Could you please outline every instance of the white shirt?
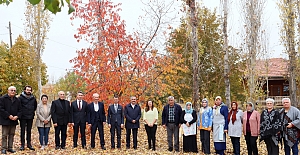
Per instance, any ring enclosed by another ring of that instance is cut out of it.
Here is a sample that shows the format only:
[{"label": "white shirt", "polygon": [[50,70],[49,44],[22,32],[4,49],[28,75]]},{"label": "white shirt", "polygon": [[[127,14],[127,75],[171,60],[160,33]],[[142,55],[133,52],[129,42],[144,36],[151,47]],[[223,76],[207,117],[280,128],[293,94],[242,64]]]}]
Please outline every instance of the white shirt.
[{"label": "white shirt", "polygon": [[131,105],[133,108],[134,110],[135,105],[131,104]]},{"label": "white shirt", "polygon": [[[79,109],[82,109],[82,101],[81,100],[77,100],[77,104]],[[80,105],[79,103],[80,101]]]},{"label": "white shirt", "polygon": [[94,105],[94,110],[97,112],[99,110],[99,106],[98,103],[93,103]]}]

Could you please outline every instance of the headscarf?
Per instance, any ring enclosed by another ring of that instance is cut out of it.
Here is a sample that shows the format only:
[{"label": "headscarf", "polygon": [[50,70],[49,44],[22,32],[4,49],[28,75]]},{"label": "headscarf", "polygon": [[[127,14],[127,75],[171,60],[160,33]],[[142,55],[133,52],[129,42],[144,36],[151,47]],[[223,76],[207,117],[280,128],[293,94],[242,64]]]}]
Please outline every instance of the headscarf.
[{"label": "headscarf", "polygon": [[[187,113],[191,114],[193,112],[192,103],[190,102],[186,102],[185,111]],[[191,106],[189,110],[187,109],[187,105],[190,104]]]},{"label": "headscarf", "polygon": [[233,125],[236,120],[236,114],[238,110],[238,103],[237,102],[232,102],[231,105],[231,107],[232,107],[234,103],[235,103],[236,107],[235,111],[233,108],[232,108],[231,109],[228,116],[228,122],[230,122],[230,118],[232,114],[232,123]]},{"label": "headscarf", "polygon": [[[205,97],[202,101],[203,103],[205,100],[206,104],[206,107],[202,107],[204,108],[208,107],[208,101]],[[202,103],[202,105],[203,105],[203,104]]]},{"label": "headscarf", "polygon": [[247,105],[251,104],[252,105],[252,109],[248,112],[253,112],[254,110],[254,104],[252,102],[248,102]]}]

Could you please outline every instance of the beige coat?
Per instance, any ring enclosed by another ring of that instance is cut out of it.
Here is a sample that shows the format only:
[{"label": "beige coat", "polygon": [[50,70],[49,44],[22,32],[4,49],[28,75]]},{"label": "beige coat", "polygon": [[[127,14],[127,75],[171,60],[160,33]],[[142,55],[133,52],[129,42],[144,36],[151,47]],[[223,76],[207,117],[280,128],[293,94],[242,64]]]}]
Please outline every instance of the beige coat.
[{"label": "beige coat", "polygon": [[[50,127],[52,126],[51,117],[51,104],[47,104],[47,111],[45,111],[42,103],[39,103],[37,107],[36,114],[37,114],[36,125],[38,127]],[[44,126],[44,122],[42,121],[47,120],[50,122]]]}]

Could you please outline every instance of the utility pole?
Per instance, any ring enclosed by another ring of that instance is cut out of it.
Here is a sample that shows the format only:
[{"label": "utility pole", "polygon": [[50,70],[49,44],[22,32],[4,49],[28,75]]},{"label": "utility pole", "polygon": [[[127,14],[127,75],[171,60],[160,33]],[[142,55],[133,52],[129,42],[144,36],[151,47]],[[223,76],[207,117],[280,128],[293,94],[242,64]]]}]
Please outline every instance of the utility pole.
[{"label": "utility pole", "polygon": [[9,20],[9,29],[10,43],[10,48],[12,48],[12,39],[11,26],[11,22]]}]

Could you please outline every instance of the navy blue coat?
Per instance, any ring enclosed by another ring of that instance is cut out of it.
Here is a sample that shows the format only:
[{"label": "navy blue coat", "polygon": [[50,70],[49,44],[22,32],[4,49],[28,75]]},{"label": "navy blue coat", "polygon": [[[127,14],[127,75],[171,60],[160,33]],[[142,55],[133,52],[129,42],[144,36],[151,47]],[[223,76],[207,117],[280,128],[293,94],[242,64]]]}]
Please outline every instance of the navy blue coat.
[{"label": "navy blue coat", "polygon": [[[130,103],[126,105],[124,110],[124,114],[126,119],[125,127],[128,129],[139,128],[140,126],[139,119],[140,121],[141,114],[141,110],[140,106],[136,104],[134,107],[134,110],[133,107],[131,105],[131,103]],[[137,121],[134,123],[132,123],[133,120]]]},{"label": "navy blue coat", "polygon": [[[96,121],[97,115],[97,113],[94,108],[94,104],[93,102],[88,105],[89,109],[88,118],[88,124],[94,124],[97,120]],[[98,112],[100,112],[100,122],[106,122],[105,112],[104,108],[104,104],[102,102],[98,102],[98,106],[99,106]]]},{"label": "navy blue coat", "polygon": [[[180,118],[182,113],[182,109],[180,105],[175,103],[174,102],[174,106],[175,120],[175,125],[177,125],[178,126],[180,122]],[[163,109],[162,116],[162,125],[166,125],[168,124],[169,108],[169,104],[167,105],[165,105]]]},{"label": "navy blue coat", "polygon": [[123,107],[120,105],[118,105],[117,112],[115,112],[114,105],[115,104],[113,104],[109,106],[108,111],[107,120],[108,124],[114,123],[117,119],[117,124],[119,125],[124,124],[124,118]]},{"label": "navy blue coat", "polygon": [[22,115],[20,119],[34,119],[36,108],[37,110],[37,103],[36,99],[32,94],[28,99],[26,96],[23,91],[23,93],[20,95],[19,99],[21,103]]},{"label": "navy blue coat", "polygon": [[21,103],[19,99],[15,97],[13,98],[13,102],[8,95],[8,93],[0,98],[0,125],[18,125],[18,120],[16,120],[14,121],[9,119],[10,114],[11,115],[14,116],[18,116],[18,118],[20,118],[22,114],[21,109]]}]

